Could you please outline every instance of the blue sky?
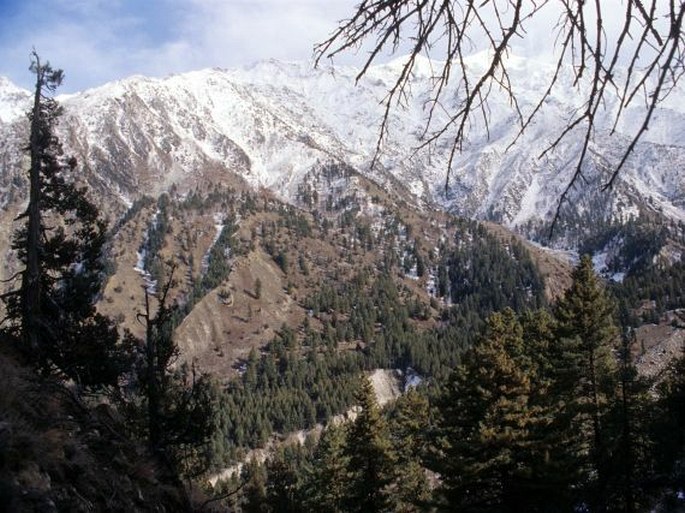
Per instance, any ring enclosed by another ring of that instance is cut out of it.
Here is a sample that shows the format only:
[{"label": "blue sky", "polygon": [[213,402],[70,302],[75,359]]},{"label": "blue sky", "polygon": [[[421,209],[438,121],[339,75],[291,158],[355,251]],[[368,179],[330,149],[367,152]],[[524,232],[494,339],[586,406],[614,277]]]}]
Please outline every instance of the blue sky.
[{"label": "blue sky", "polygon": [[[339,21],[352,15],[359,0],[0,0],[0,73],[26,89],[32,87],[32,76],[28,69],[30,52],[33,47],[55,67],[65,69],[66,79],[59,92],[69,93],[100,85],[106,82],[136,74],[159,77],[171,74],[210,67],[233,67],[251,64],[262,59],[307,60],[311,58],[313,45],[324,40],[335,28]],[[524,38],[515,41],[516,53],[535,56],[548,55],[553,45],[553,28],[558,17],[558,4],[551,1],[545,13],[535,18]],[[621,25],[623,14],[622,0],[602,0],[607,25]],[[363,51],[359,55],[349,54],[337,59],[338,63],[361,63]],[[491,4],[483,4],[485,13]]]},{"label": "blue sky", "polygon": [[73,92],[135,74],[157,76],[209,67],[231,67],[250,64],[263,59],[307,60],[311,57],[313,44],[321,41],[334,29],[338,21],[349,16],[357,2],[353,0],[0,0],[0,75],[6,76],[18,85],[29,88],[33,79],[28,69],[30,52],[33,47],[55,66],[65,70],[66,78],[60,92]]}]

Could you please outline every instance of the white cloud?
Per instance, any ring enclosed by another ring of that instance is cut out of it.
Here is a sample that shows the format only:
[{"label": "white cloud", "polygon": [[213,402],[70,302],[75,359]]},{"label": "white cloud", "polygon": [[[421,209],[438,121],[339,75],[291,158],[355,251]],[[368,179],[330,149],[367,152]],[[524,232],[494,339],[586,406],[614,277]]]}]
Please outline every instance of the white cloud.
[{"label": "white cloud", "polygon": [[[311,57],[314,44],[323,41],[335,28],[340,20],[352,15],[358,0],[148,0],[141,2],[130,0],[26,0],[20,4],[20,14],[12,18],[11,22],[0,20],[0,75],[5,75],[28,87],[32,79],[27,70],[29,53],[33,45],[57,66],[64,68],[67,75],[64,91],[74,91],[133,74],[144,74],[156,76],[214,66],[233,67],[268,58],[306,60]],[[518,52],[528,55],[548,55],[553,48],[552,28],[557,20],[556,4],[552,3],[529,24],[529,30],[525,37],[513,43]],[[620,0],[602,0],[604,12],[622,12],[624,8]],[[363,49],[358,56],[350,53],[336,59],[338,63],[360,61],[366,55]],[[605,22],[610,28],[620,24],[622,16],[605,16]]]},{"label": "white cloud", "polygon": [[324,39],[335,27],[339,18],[351,12],[354,3],[350,0],[343,0],[323,2],[315,1],[279,1],[273,0],[239,1],[194,0],[192,10],[183,22],[180,39],[193,45],[195,60],[207,65],[229,66],[272,57],[282,59],[306,59],[310,57],[315,43]]},{"label": "white cloud", "polygon": [[[233,67],[268,58],[303,60],[311,58],[313,45],[322,40],[333,30],[339,20],[351,14],[356,0],[303,1],[273,0],[189,0],[153,0],[143,3],[106,0],[36,0],[27,4],[14,29],[14,37],[0,42],[4,59],[0,59],[0,72],[27,86],[32,80],[27,72],[29,51],[34,46],[55,65],[64,68],[67,75],[64,91],[73,91],[133,74],[147,74],[156,76],[214,66]],[[31,15],[43,9],[42,24],[37,25]]]}]

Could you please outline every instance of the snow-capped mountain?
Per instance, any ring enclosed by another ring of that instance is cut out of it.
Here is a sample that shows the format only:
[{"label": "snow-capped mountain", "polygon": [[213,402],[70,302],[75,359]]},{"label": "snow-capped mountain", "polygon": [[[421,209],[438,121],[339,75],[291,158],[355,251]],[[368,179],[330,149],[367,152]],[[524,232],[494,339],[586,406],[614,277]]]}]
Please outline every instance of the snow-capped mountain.
[{"label": "snow-capped mountain", "polygon": [[[144,193],[158,193],[173,185],[187,189],[201,180],[218,180],[235,173],[255,187],[268,187],[285,199],[295,203],[297,190],[306,175],[320,163],[331,160],[347,163],[383,186],[423,204],[434,204],[468,217],[494,220],[511,227],[527,227],[549,221],[576,165],[583,130],[571,133],[552,153],[539,157],[582,103],[570,70],[561,73],[559,82],[539,116],[512,148],[508,147],[519,131],[518,121],[505,95],[492,93],[488,127],[477,115],[472,119],[465,147],[453,162],[447,191],[445,187],[450,140],[448,136],[427,150],[415,151],[421,143],[435,67],[427,60],[420,61],[411,80],[411,95],[402,108],[393,109],[379,161],[374,169],[369,168],[378,140],[384,100],[403,63],[401,59],[373,68],[355,85],[356,68],[313,69],[307,64],[269,61],[239,70],[208,69],[158,80],[135,76],[74,95],[59,97],[65,111],[60,128],[64,146],[84,164],[87,179],[99,190],[127,202]],[[589,183],[573,193],[566,210],[579,214],[602,203],[603,215],[622,220],[646,208],[677,220],[685,220],[685,93],[675,90],[655,114],[648,133],[633,153],[612,192],[598,192],[635,129],[643,110],[636,105],[625,112],[615,134],[609,135],[618,105],[609,97],[597,127],[584,172]],[[530,112],[546,88],[554,71],[549,65],[510,56],[509,69],[522,112]],[[30,94],[0,78],[0,132],[6,134],[25,126],[22,114],[29,106]],[[435,126],[445,121],[459,100],[456,81],[446,93],[443,108],[436,111]],[[19,153],[5,153],[4,174],[18,170]],[[476,73],[486,65],[483,55],[473,55],[466,64]]]},{"label": "snow-capped mountain", "polygon": [[31,96],[29,92],[18,87],[5,77],[0,76],[0,124],[9,123],[25,114],[27,110]]}]

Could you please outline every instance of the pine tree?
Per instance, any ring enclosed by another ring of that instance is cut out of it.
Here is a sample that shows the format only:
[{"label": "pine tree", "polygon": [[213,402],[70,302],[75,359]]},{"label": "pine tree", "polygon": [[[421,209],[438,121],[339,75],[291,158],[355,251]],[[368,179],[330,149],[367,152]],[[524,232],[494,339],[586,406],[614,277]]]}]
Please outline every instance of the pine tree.
[{"label": "pine tree", "polygon": [[299,477],[296,468],[296,462],[292,454],[286,455],[284,450],[281,446],[266,462],[266,467],[268,478],[266,485],[266,500],[269,505],[270,510],[276,513],[298,513],[302,511],[302,506],[299,499]]},{"label": "pine tree", "polygon": [[593,269],[592,261],[589,255],[584,255],[574,270],[572,284],[555,308],[559,339],[552,349],[551,355],[554,361],[554,392],[558,402],[556,429],[564,440],[558,447],[566,452],[559,457],[568,459],[568,469],[577,473],[571,480],[586,483],[587,497],[578,499],[588,500],[596,511],[603,511],[608,476],[606,467],[609,457],[608,435],[609,431],[604,424],[613,402],[616,398],[617,384],[616,362],[612,353],[617,337],[617,329],[613,320],[614,307]]},{"label": "pine tree", "polygon": [[570,509],[572,501],[568,496],[567,489],[568,482],[560,479],[560,474],[566,475],[557,468],[562,462],[555,458],[559,445],[558,435],[552,429],[557,411],[556,399],[552,395],[552,368],[553,362],[550,358],[550,349],[556,341],[556,321],[547,310],[526,311],[519,319],[523,328],[524,354],[532,386],[528,401],[528,409],[535,415],[535,422],[530,424],[529,443],[522,465],[527,470],[519,475],[519,483],[522,496],[527,496],[527,510],[532,511],[557,512]]},{"label": "pine tree", "polygon": [[346,512],[373,513],[394,511],[394,497],[391,488],[394,479],[393,472],[395,459],[390,440],[387,424],[379,409],[371,382],[367,378],[363,378],[356,397],[360,409],[357,417],[347,433],[345,452],[349,458],[348,473],[350,477],[348,493],[346,499]]},{"label": "pine tree", "polygon": [[649,381],[639,375],[631,356],[631,348],[635,341],[634,332],[630,331],[622,336],[619,365],[619,388],[617,398],[609,418],[605,424],[611,431],[608,437],[611,445],[608,473],[608,489],[605,495],[609,497],[610,510],[633,513],[642,509],[648,505],[647,496],[642,485],[654,476],[654,442],[650,425],[657,416],[652,398],[649,391],[650,385]]},{"label": "pine tree", "polygon": [[532,387],[530,369],[524,352],[523,329],[512,310],[506,309],[501,313],[492,314],[488,319],[485,333],[463,359],[463,363],[454,372],[440,403],[442,416],[441,430],[444,447],[437,469],[444,479],[444,495],[448,509],[462,511],[521,511],[528,498],[522,495],[520,480],[528,475],[529,471],[525,464],[529,460],[530,432],[536,421],[529,403]]},{"label": "pine tree", "polygon": [[26,211],[20,218],[26,218],[26,224],[16,232],[13,245],[24,268],[18,275],[22,278],[19,288],[3,295],[10,324],[8,331],[20,339],[25,353],[44,371],[58,370],[61,375],[87,387],[114,386],[129,363],[118,344],[118,335],[113,323],[95,311],[94,302],[100,289],[103,272],[103,247],[106,241],[106,226],[94,204],[87,198],[85,189],[78,187],[72,182],[77,160],[64,156],[60,142],[54,134],[54,127],[61,110],[51,95],[62,82],[62,70],[54,70],[49,63],[43,64],[34,51],[31,69],[37,75],[33,108],[29,115],[31,131],[28,149],[31,162],[29,173],[29,203]]},{"label": "pine tree", "polygon": [[429,502],[431,495],[424,464],[427,451],[427,433],[429,429],[429,404],[427,398],[412,388],[404,395],[397,399],[390,423],[390,430],[396,457],[395,467],[396,491],[396,502],[395,511],[407,513],[422,511]]},{"label": "pine tree", "polygon": [[[658,445],[657,457],[658,469],[671,489],[680,490],[685,489],[685,447],[685,352],[680,357],[673,361],[668,368],[665,378],[658,388],[659,396],[657,415],[655,419]],[[674,507],[672,511],[677,511]]]},{"label": "pine tree", "polygon": [[345,428],[339,425],[329,424],[322,433],[319,443],[315,451],[311,468],[307,476],[305,489],[307,493],[305,500],[306,510],[311,512],[324,511],[332,513],[343,513],[349,482],[348,470],[349,458],[345,452]]},{"label": "pine tree", "polygon": [[242,474],[243,482],[245,483],[243,493],[243,500],[241,504],[241,511],[244,513],[269,513],[271,510],[267,502],[266,489],[267,482],[266,467],[251,459],[243,468]]}]

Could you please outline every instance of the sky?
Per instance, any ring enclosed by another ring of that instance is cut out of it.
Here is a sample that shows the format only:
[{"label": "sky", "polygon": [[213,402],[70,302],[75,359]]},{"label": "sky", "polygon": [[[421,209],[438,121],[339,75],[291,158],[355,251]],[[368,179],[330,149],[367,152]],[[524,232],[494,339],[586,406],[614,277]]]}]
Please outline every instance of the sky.
[{"label": "sky", "polygon": [[314,43],[323,41],[335,28],[338,22],[352,15],[357,0],[0,0],[0,73],[22,88],[31,88],[32,76],[28,69],[32,47],[55,67],[64,69],[66,78],[59,92],[65,93],[74,92],[136,74],[161,77],[175,73],[211,67],[229,68],[246,65],[269,58],[288,60],[311,60]]},{"label": "sky", "polygon": [[[0,0],[0,75],[27,89],[32,87],[33,77],[28,70],[31,49],[35,48],[42,59],[65,71],[66,78],[59,93],[72,93],[137,74],[156,77],[210,67],[233,68],[272,58],[283,60],[311,61],[315,44],[324,41],[342,21],[352,15],[359,0]],[[555,12],[557,2],[550,2],[547,11],[536,17],[525,37],[514,42],[518,54],[538,57],[550,54],[553,44],[553,27],[558,16]],[[604,21],[608,28],[621,25],[624,0],[602,0],[603,10],[616,16],[606,15]],[[347,53],[334,61],[339,64],[361,64],[365,53],[364,49],[357,53]],[[493,5],[484,2],[480,8],[484,13]]]}]

